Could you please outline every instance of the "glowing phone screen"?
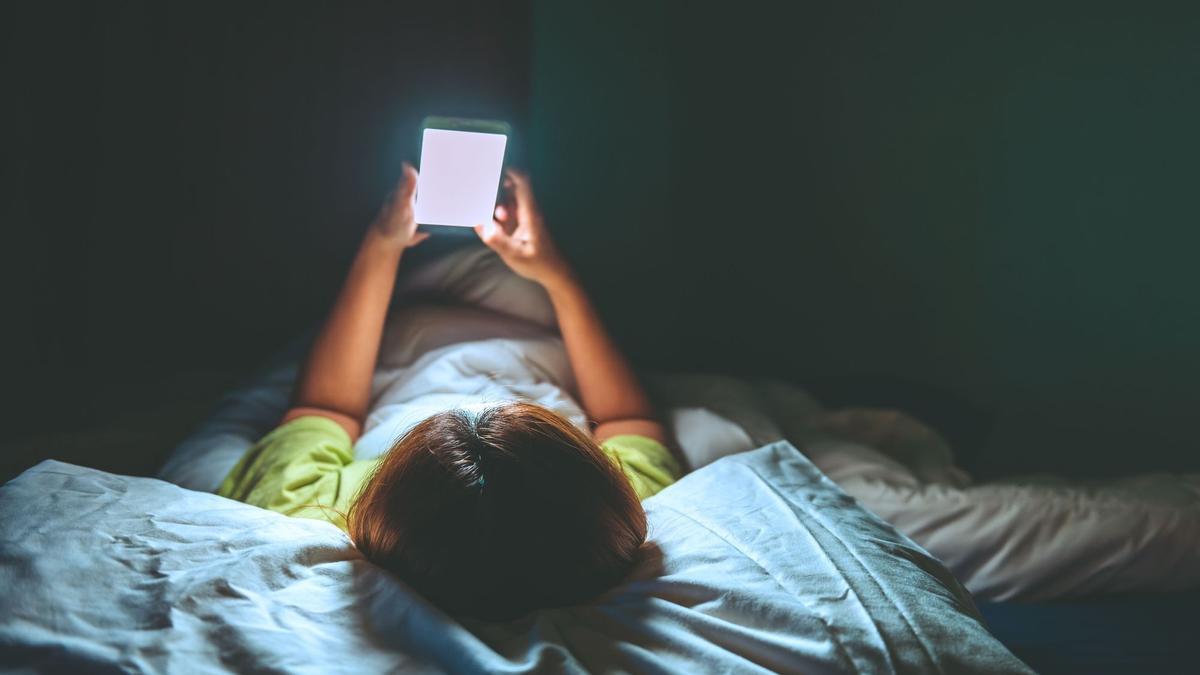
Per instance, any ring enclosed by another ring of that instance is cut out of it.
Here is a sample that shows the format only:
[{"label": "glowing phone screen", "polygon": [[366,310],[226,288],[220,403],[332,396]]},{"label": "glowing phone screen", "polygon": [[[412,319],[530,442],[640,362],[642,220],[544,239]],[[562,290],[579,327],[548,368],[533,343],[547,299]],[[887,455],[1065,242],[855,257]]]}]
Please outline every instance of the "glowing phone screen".
[{"label": "glowing phone screen", "polygon": [[507,138],[504,134],[475,132],[428,128],[423,131],[423,137],[416,198],[416,220],[420,224],[460,226],[469,227],[490,222],[493,216]]}]

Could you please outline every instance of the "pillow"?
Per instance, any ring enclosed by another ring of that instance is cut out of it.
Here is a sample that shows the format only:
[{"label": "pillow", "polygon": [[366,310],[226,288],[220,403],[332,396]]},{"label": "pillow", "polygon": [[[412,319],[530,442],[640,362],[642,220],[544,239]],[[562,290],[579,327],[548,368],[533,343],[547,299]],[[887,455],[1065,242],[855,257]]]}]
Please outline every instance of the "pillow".
[{"label": "pillow", "polygon": [[646,500],[651,533],[642,561],[627,580],[589,605],[545,610],[505,624],[458,621],[440,612],[397,580],[362,559],[343,532],[324,522],[292,518],[154,479],[119,476],[53,461],[40,463],[0,489],[0,668],[150,671],[179,670],[254,670],[323,672],[407,670],[539,672],[543,671],[951,672],[1012,673],[1030,671],[986,631],[968,595],[936,560],[848,498],[791,446],[783,442],[719,460]]}]

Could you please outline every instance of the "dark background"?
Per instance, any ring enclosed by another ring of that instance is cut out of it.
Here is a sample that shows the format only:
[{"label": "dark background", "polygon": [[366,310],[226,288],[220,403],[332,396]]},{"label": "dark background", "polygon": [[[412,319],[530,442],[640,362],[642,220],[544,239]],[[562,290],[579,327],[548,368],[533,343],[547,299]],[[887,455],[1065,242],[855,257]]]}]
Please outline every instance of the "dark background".
[{"label": "dark background", "polygon": [[926,4],[901,8],[889,3],[559,3],[9,3],[0,8],[4,49],[3,164],[4,440],[1,478],[48,456],[127,473],[147,473],[221,393],[326,310],[361,233],[405,158],[414,159],[418,123],[427,113],[502,118],[515,125],[514,161],[529,167],[553,231],[584,277],[619,339],[642,367],[776,375],[806,385],[828,402],[901,406],[943,429],[981,476],[1040,469],[1080,474],[1156,469],[1200,470],[1192,429],[1200,364],[1198,153],[1200,149],[1200,10],[1187,3]]}]

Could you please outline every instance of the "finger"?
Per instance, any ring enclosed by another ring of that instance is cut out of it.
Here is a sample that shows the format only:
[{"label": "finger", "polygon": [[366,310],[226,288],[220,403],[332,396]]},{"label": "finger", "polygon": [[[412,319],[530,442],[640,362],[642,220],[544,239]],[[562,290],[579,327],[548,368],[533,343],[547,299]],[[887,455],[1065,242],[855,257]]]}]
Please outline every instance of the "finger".
[{"label": "finger", "polygon": [[500,244],[494,231],[501,229],[490,223],[485,225],[481,224],[474,226],[475,232],[484,245],[493,250],[498,252],[502,249],[499,248]]},{"label": "finger", "polygon": [[508,186],[521,196],[528,194],[531,196],[531,189],[528,174],[521,170],[509,167],[505,171],[505,175]]},{"label": "finger", "polygon": [[416,190],[418,174],[416,170],[408,161],[403,163],[400,181],[397,186],[396,191],[399,197],[404,200],[411,200]]},{"label": "finger", "polygon": [[518,197],[532,196],[532,190],[529,178],[527,174],[519,169],[509,168],[506,171],[506,176],[511,187]]},{"label": "finger", "polygon": [[481,241],[490,248],[495,248],[494,245],[496,241],[496,230],[500,229],[493,223],[477,224],[473,228]]},{"label": "finger", "polygon": [[507,174],[513,185],[512,190],[516,201],[518,224],[526,224],[530,222],[536,208],[536,200],[527,174],[517,169],[509,168]]},{"label": "finger", "polygon": [[475,226],[476,232],[485,245],[498,252],[509,252],[512,247],[512,241],[500,222],[492,221],[494,222]]},{"label": "finger", "polygon": [[428,239],[431,235],[429,232],[415,232],[406,246],[410,248],[415,246]]},{"label": "finger", "polygon": [[505,234],[512,235],[519,229],[519,224],[517,216],[517,209],[502,204],[497,207],[494,214],[495,216],[494,221],[501,226]]},{"label": "finger", "polygon": [[380,211],[380,215],[383,216],[389,212],[395,197],[396,191],[392,190],[385,195]]}]

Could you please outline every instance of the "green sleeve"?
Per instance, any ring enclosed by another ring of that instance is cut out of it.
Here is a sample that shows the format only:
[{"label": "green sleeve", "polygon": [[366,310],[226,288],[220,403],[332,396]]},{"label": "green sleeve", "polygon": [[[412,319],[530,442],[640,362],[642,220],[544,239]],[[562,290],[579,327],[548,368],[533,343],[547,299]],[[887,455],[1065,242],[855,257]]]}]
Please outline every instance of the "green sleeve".
[{"label": "green sleeve", "polygon": [[668,448],[659,441],[640,435],[625,434],[611,437],[599,445],[620,467],[631,483],[640,499],[646,499],[672,484],[682,475],[681,467]]},{"label": "green sleeve", "polygon": [[246,453],[218,488],[217,494],[283,514],[325,520],[345,529],[343,514],[367,473],[366,468],[375,462],[354,462],[350,437],[342,427],[330,419],[319,416],[305,416],[285,423],[266,435]]}]

